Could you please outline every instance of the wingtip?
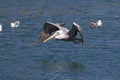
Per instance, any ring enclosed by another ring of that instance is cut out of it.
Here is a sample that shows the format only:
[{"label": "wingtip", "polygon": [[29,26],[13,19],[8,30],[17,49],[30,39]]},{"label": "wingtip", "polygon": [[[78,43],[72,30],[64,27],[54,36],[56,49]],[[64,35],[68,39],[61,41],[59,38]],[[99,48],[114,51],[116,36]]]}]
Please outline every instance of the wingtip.
[{"label": "wingtip", "polygon": [[80,25],[76,24],[78,23],[72,22],[73,25],[80,27]]},{"label": "wingtip", "polygon": [[50,21],[46,21],[46,23],[52,23]]},{"label": "wingtip", "polygon": [[71,23],[74,25],[76,25],[76,23],[74,22]]},{"label": "wingtip", "polygon": [[75,26],[76,26],[79,31],[82,32],[82,27],[76,23],[74,22],[71,23]]}]

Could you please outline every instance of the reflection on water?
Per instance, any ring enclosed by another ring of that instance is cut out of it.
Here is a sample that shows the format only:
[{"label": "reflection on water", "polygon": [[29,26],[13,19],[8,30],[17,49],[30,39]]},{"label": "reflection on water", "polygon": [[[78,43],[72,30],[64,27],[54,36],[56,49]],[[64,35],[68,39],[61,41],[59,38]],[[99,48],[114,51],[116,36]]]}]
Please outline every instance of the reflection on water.
[{"label": "reflection on water", "polygon": [[78,62],[74,62],[66,61],[68,62],[63,61],[65,62],[52,61],[48,60],[46,60],[42,61],[42,63],[44,68],[49,68],[47,69],[53,70],[64,71],[68,69],[69,70],[71,70],[71,72],[76,72],[77,73],[83,70],[84,67],[83,64],[82,64]]}]

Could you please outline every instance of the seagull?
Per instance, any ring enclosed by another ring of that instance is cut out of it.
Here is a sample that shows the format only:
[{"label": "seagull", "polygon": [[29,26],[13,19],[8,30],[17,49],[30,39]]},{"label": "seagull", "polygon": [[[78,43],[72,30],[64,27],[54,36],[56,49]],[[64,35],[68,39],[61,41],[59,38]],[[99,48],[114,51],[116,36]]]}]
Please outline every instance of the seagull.
[{"label": "seagull", "polygon": [[2,30],[2,24],[0,22],[0,33]]},{"label": "seagull", "polygon": [[19,21],[14,21],[16,22],[11,23],[11,26],[12,28],[17,27],[21,24],[20,23]]},{"label": "seagull", "polygon": [[[58,40],[67,41],[72,41],[77,44],[78,44],[82,43],[83,45],[83,40],[82,31],[81,33],[82,29],[79,25],[74,22],[73,21],[71,30],[69,30],[63,26],[66,24],[61,23],[63,24],[59,23],[46,22],[44,25],[43,30],[42,30],[38,40],[40,43],[45,43],[49,41],[50,39],[54,38]],[[78,38],[77,35],[79,33],[81,38]]]},{"label": "seagull", "polygon": [[102,25],[102,21],[100,20],[96,21],[92,21],[91,24],[91,28],[95,28],[103,26]]}]

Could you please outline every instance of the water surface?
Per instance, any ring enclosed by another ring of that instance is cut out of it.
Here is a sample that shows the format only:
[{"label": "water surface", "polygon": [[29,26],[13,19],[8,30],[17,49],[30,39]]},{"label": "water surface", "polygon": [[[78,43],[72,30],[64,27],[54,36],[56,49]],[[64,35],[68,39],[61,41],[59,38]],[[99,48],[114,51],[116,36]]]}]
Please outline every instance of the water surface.
[{"label": "water surface", "polygon": [[[3,26],[3,30],[0,34],[0,79],[3,80],[119,80],[120,72],[120,8],[120,0],[102,0],[98,1],[88,0],[51,0],[53,1],[47,0],[0,0],[0,22]],[[84,45],[78,45],[71,42],[67,42],[52,40],[45,44],[41,44],[37,43],[38,38],[41,30],[42,30],[43,26],[46,21],[57,22],[66,22],[66,27],[70,29],[72,26],[72,22],[75,22],[80,25],[83,29]],[[100,28],[92,29],[89,27],[91,20],[96,20],[101,19],[104,25]],[[11,29],[10,23],[15,21],[19,20],[21,24],[18,28]]]}]

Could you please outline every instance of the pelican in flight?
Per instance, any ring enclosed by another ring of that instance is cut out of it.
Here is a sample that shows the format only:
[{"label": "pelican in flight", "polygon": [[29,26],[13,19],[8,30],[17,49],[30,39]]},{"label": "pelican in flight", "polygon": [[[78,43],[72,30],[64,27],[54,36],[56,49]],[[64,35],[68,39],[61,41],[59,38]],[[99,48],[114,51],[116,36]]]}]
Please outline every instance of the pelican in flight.
[{"label": "pelican in flight", "polygon": [[95,28],[103,26],[102,25],[102,21],[100,20],[96,21],[92,21],[91,24],[91,28]]},{"label": "pelican in flight", "polygon": [[[74,22],[73,21],[71,30],[69,30],[63,26],[66,24],[62,23],[57,23],[47,22],[44,24],[43,31],[42,29],[39,39],[40,44],[41,42],[45,43],[51,39],[54,38],[58,40],[68,41],[72,41],[77,44],[83,43],[83,39],[82,32],[81,33],[82,29],[79,25]],[[81,38],[78,38],[77,35],[79,33]]]},{"label": "pelican in flight", "polygon": [[10,24],[12,28],[17,27],[21,24],[20,23],[19,21],[16,21]]}]

